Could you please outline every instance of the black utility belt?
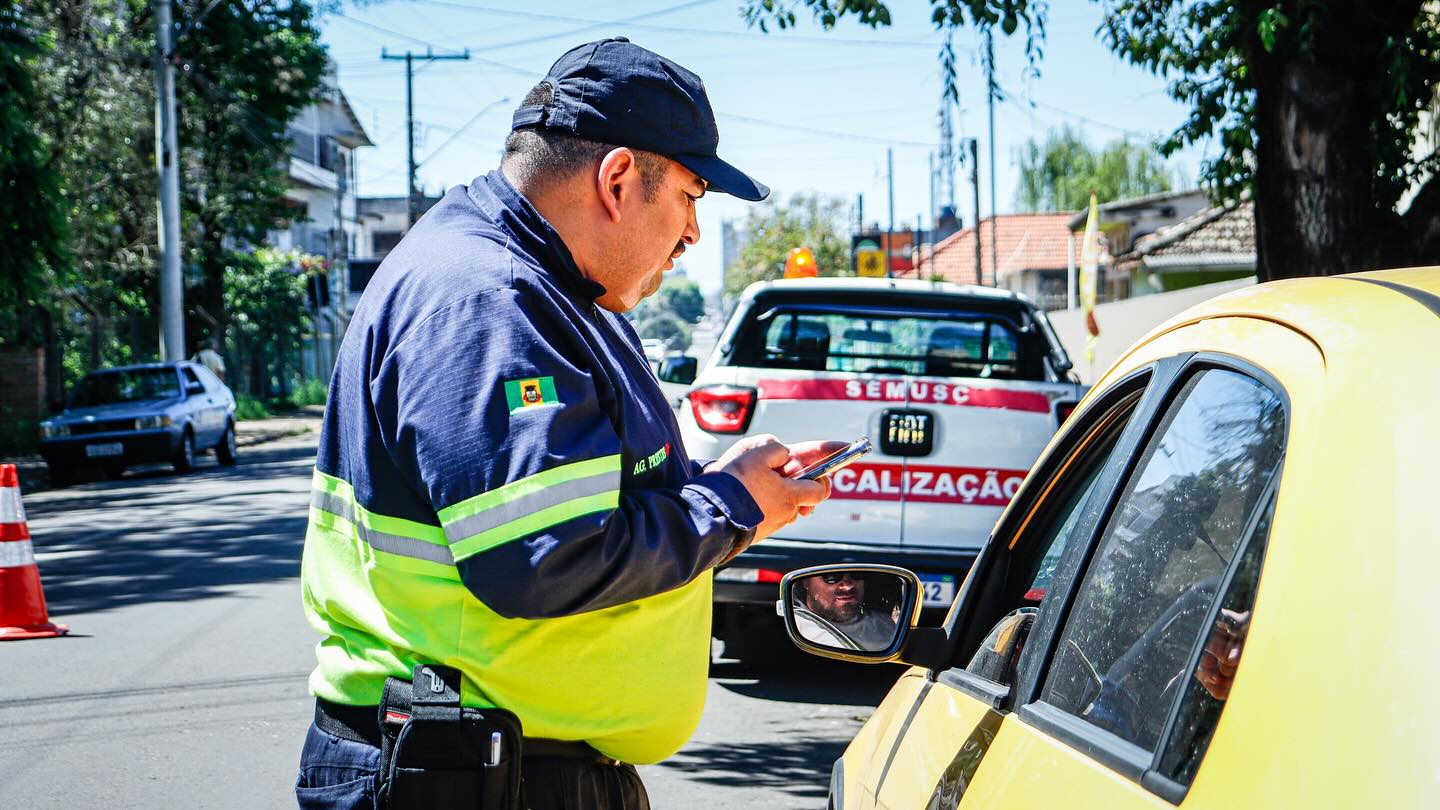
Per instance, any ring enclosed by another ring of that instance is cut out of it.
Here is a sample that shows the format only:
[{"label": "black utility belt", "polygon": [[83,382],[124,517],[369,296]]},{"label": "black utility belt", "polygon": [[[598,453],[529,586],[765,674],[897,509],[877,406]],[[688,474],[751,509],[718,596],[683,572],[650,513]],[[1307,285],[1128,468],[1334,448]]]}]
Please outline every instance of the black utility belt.
[{"label": "black utility belt", "polygon": [[[321,730],[342,738],[380,748],[382,743],[378,706],[357,706],[335,703],[317,697],[315,711],[315,723]],[[609,765],[620,765],[620,761],[607,757],[583,741],[566,741],[547,738],[523,737],[521,745],[521,758],[557,758],[586,760]],[[408,719],[408,715],[393,713],[390,721],[398,725]]]},{"label": "black utility belt", "polygon": [[382,703],[377,706],[345,706],[317,698],[315,721],[318,728],[335,736],[379,747],[381,755],[376,781],[377,805],[384,810],[463,807],[469,810],[519,810],[521,806],[521,758],[558,757],[615,765],[585,743],[523,738],[520,720],[511,712],[496,708],[481,709],[461,706],[459,671],[445,666],[417,664],[410,683],[394,677],[386,679]]}]

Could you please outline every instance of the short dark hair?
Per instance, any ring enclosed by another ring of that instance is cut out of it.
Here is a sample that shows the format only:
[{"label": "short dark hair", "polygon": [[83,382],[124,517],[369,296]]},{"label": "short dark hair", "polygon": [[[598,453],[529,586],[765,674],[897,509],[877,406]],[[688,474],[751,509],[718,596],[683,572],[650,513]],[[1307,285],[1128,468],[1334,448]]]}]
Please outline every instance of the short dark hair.
[{"label": "short dark hair", "polygon": [[[618,146],[579,138],[540,127],[530,127],[513,130],[505,141],[502,163],[511,179],[522,187],[542,188],[551,180],[568,177],[592,167]],[[655,153],[632,148],[640,174],[642,199],[647,203],[654,202],[658,195],[668,159]],[[529,91],[520,106],[550,105],[554,90],[548,82],[541,82]]]}]

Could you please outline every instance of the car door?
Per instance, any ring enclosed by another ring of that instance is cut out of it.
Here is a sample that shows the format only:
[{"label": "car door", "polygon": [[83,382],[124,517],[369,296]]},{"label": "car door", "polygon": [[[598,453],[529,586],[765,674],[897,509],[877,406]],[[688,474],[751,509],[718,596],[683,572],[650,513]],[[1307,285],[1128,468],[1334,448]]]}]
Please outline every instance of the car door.
[{"label": "car door", "polygon": [[216,443],[219,429],[216,424],[216,411],[223,410],[223,406],[217,407],[215,393],[202,382],[193,367],[181,366],[182,383],[185,394],[185,408],[191,415],[191,422],[197,449],[208,447]]},{"label": "car door", "polygon": [[[1232,347],[1236,354],[1177,354],[1157,363],[1145,397],[1083,506],[1085,514],[1058,562],[1054,579],[1065,587],[1045,597],[991,746],[961,796],[960,807],[1022,807],[1071,804],[1164,808],[1191,799],[1195,805],[1243,803],[1245,774],[1235,768],[1250,741],[1223,735],[1222,712],[1263,712],[1263,698],[1245,693],[1240,654],[1251,635],[1263,643],[1266,612],[1259,594],[1261,572],[1282,478],[1291,390],[1313,390],[1324,364],[1313,344],[1282,326],[1253,319],[1234,319],[1232,324],[1202,322],[1158,339],[1148,350],[1151,354],[1187,345]],[[1216,654],[1229,655],[1228,677],[1216,679]],[[1011,533],[1015,545],[1036,538],[1034,526]],[[1207,771],[1201,766],[1216,748],[1220,764]]]},{"label": "car door", "polygon": [[[1063,602],[1071,576],[1060,576],[1064,549],[1081,536],[1109,458],[1120,448],[1128,425],[1138,412],[1154,371],[1145,369],[1112,388],[1072,419],[1067,429],[1044,456],[970,572],[946,621],[948,634],[959,639],[951,666],[936,671],[907,711],[892,706],[891,713],[907,718],[899,731],[890,732],[893,743],[867,757],[855,744],[846,752],[841,783],[847,808],[955,808],[988,752],[1008,712],[1015,673],[998,675],[980,651],[987,631],[1013,611],[1027,609],[1033,614],[1048,603]],[[1020,654],[1043,645],[1038,635],[1025,640]],[[1019,534],[1024,542],[999,540]],[[1035,627],[1032,614],[1028,633]]]}]

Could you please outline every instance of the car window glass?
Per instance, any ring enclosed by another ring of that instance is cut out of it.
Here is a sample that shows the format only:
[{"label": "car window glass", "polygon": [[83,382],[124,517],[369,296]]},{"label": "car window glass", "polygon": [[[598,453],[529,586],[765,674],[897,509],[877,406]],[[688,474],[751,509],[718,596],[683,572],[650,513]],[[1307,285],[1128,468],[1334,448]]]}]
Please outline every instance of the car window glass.
[{"label": "car window glass", "polygon": [[218,391],[223,385],[218,378],[207,368],[203,366],[199,366],[194,370],[208,391]]},{"label": "car window glass", "polygon": [[1223,576],[1230,565],[1247,524],[1278,463],[1283,443],[1284,411],[1277,396],[1252,378],[1227,370],[1205,370],[1191,377],[1184,385],[1143,452],[1098,545],[1061,635],[1041,699],[1142,747],[1155,750],[1168,712],[1185,687],[1182,674]]},{"label": "car window glass", "polygon": [[1097,463],[1088,475],[1088,479],[1077,491],[1077,495],[1066,507],[1063,522],[1058,525],[1049,539],[1040,542],[1048,542],[1047,549],[1041,560],[1036,574],[1025,594],[1026,601],[1040,602],[1048,593],[1061,557],[1083,513],[1083,505],[1087,503],[1095,487],[1104,465]]},{"label": "car window glass", "polygon": [[173,367],[119,370],[92,373],[81,380],[72,398],[71,407],[86,407],[127,402],[135,402],[176,396],[180,393]]},{"label": "car window glass", "polygon": [[1200,659],[1185,682],[1185,691],[1175,723],[1170,732],[1160,762],[1160,772],[1179,783],[1188,785],[1192,780],[1213,735],[1237,671],[1251,619],[1274,503],[1272,497],[1245,547],[1235,571],[1219,603],[1220,607],[1207,635]]},{"label": "car window glass", "polygon": [[1014,581],[1002,585],[997,591],[1002,595],[999,607],[990,613],[1008,610],[994,625],[963,668],[969,673],[1007,686],[1012,685],[1031,625],[1039,617],[1038,609],[1050,595],[1063,553],[1073,539],[1107,462],[1139,396],[1138,391],[1110,410],[1104,418],[1097,420],[1089,435],[1074,452],[1073,460],[1064,464],[1044,496],[1048,500],[1053,492],[1054,507],[1038,506],[1044,514],[1021,531],[1023,537],[1011,548],[1012,560],[1000,569],[1000,576]]},{"label": "car window glass", "polygon": [[1037,615],[1037,606],[1044,598],[1054,577],[1060,557],[1073,532],[1086,503],[1098,480],[1102,465],[1097,463],[1085,481],[1075,492],[1062,510],[1063,519],[1052,523],[1053,529],[1049,537],[1040,537],[1036,540],[1047,547],[1040,561],[1039,569],[1023,595],[1023,604],[1009,612],[996,623],[964,668],[969,673],[1006,686],[1012,685],[1029,631]]},{"label": "car window glass", "polygon": [[182,367],[182,371],[187,385],[201,383],[194,369],[189,367]]}]

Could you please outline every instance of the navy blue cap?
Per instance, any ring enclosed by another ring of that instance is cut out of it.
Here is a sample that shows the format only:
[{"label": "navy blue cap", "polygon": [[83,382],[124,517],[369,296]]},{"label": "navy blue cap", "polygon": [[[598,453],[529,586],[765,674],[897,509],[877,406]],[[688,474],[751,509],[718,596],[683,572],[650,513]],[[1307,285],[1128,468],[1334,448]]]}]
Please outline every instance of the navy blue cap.
[{"label": "navy blue cap", "polygon": [[770,189],[717,156],[718,128],[701,78],[675,63],[619,36],[578,46],[565,53],[552,66],[543,81],[551,86],[552,96],[550,104],[521,106],[513,115],[512,129],[545,128],[588,140],[652,152],[673,159],[706,181],[708,189],[753,201],[764,200]]}]

